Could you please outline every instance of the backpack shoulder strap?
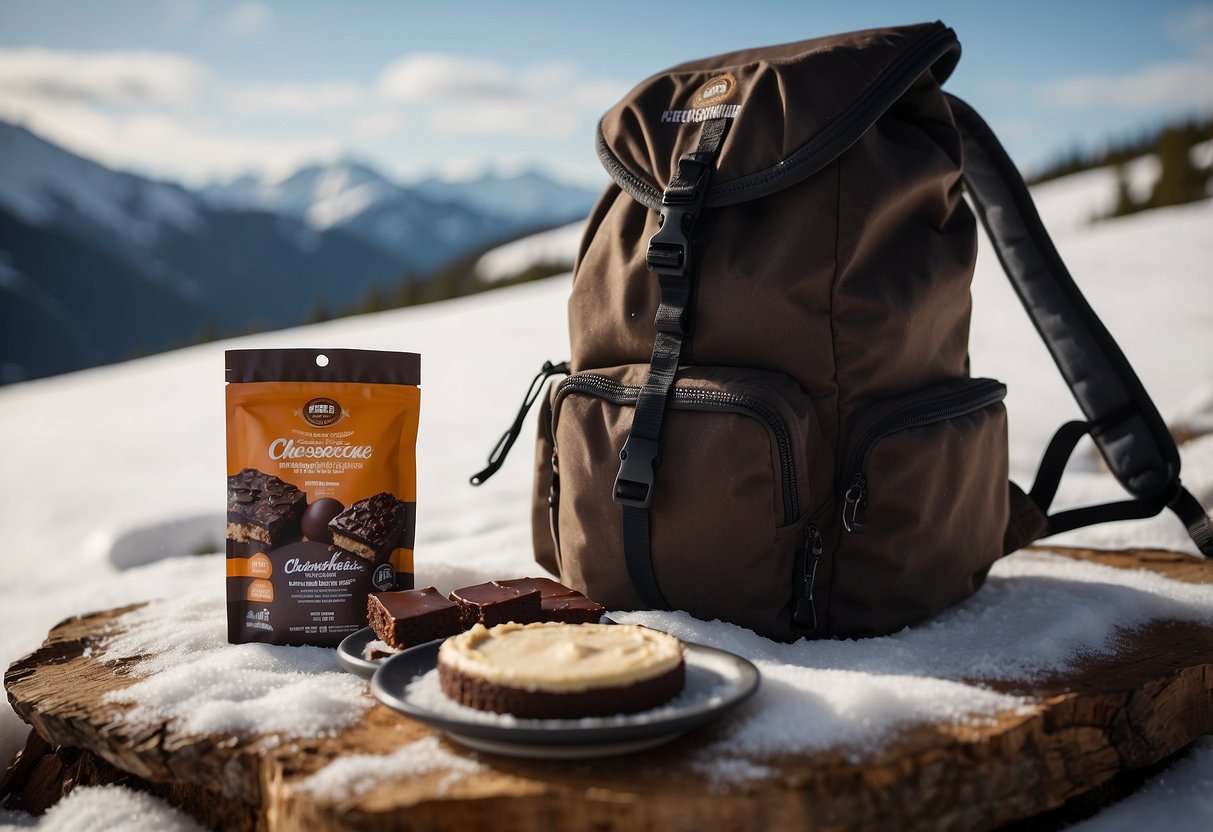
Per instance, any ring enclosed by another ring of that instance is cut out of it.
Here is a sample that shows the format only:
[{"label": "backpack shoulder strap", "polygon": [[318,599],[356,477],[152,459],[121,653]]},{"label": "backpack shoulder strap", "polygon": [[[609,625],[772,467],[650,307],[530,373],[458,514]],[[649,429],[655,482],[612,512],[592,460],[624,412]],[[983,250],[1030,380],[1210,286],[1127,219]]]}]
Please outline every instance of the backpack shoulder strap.
[{"label": "backpack shoulder strap", "polygon": [[1114,476],[1134,499],[1128,501],[1071,510],[1049,516],[1049,535],[1110,520],[1152,516],[1169,507],[1179,516],[1201,553],[1213,558],[1213,524],[1205,511],[1180,482],[1180,457],[1173,437],[1125,356],[1078,289],[1043,226],[1024,181],[987,124],[963,101],[949,94],[950,103],[964,143],[964,181],[1005,272],[1087,419],[1067,424],[1058,431],[1045,454],[1030,497],[1046,513],[1072,449],[1082,435],[1090,434]]}]

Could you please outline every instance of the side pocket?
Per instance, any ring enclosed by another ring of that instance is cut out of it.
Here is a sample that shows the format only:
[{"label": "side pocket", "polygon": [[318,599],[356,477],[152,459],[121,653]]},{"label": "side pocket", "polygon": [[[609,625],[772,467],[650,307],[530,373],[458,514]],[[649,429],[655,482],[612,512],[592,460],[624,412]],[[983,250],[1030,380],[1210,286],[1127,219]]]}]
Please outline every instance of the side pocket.
[{"label": "side pocket", "polygon": [[556,386],[553,382],[539,399],[538,426],[534,466],[534,490],[532,504],[532,532],[534,559],[542,567],[555,575],[560,574],[559,548],[556,540],[559,484],[552,425],[552,402]]},{"label": "side pocket", "polygon": [[939,384],[869,406],[854,422],[846,444],[839,484],[839,538],[830,569],[829,631],[832,635],[867,636],[888,633],[925,618],[971,595],[979,588],[993,562],[1002,556],[1009,511],[1005,385],[990,379],[961,379]]}]

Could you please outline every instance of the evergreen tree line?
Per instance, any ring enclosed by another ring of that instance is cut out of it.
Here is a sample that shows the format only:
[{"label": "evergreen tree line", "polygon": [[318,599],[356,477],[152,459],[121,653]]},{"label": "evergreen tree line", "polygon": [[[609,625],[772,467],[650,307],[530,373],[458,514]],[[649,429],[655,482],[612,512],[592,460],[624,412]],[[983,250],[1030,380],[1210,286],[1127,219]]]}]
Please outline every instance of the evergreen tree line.
[{"label": "evergreen tree line", "polygon": [[501,245],[501,240],[451,262],[425,277],[406,271],[390,286],[373,285],[364,295],[352,304],[332,310],[323,300],[318,301],[306,323],[315,323],[353,315],[384,311],[446,300],[537,280],[569,271],[569,264],[540,263],[508,278],[492,282],[483,281],[475,274],[475,265],[484,254]]},{"label": "evergreen tree line", "polygon": [[[1112,166],[1117,171],[1117,200],[1110,216],[1120,216],[1150,209],[1187,203],[1208,197],[1213,179],[1213,164],[1199,164],[1193,157],[1193,148],[1200,143],[1213,140],[1213,117],[1171,124],[1127,140],[1114,143],[1103,149],[1090,151],[1073,149],[1060,159],[1029,179],[1029,184],[1036,184],[1090,169]],[[1149,196],[1142,199],[1134,196],[1128,184],[1127,166],[1133,159],[1152,154],[1159,160],[1159,175]]]}]

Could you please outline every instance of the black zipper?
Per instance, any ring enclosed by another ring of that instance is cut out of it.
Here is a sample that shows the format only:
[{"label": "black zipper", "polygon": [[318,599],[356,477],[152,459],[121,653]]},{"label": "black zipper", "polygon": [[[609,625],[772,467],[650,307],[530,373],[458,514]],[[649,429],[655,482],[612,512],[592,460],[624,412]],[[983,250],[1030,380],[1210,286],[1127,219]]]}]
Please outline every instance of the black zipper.
[{"label": "black zipper", "polygon": [[[671,393],[671,405],[692,409],[712,409],[736,412],[746,412],[755,415],[769,427],[776,441],[781,471],[785,525],[794,521],[799,515],[799,503],[795,465],[791,436],[776,410],[763,400],[754,395],[682,388],[675,386]],[[617,405],[635,405],[641,387],[622,384],[604,376],[585,373],[571,376],[559,384],[553,409],[559,408],[560,398],[570,392],[580,392],[596,396]]]},{"label": "black zipper", "polygon": [[818,621],[814,593],[816,575],[819,563],[824,549],[822,536],[818,527],[810,523],[806,528],[804,542],[799,553],[799,583],[793,617],[795,625],[805,633],[812,633],[818,629]]},{"label": "black zipper", "polygon": [[858,521],[858,513],[865,503],[867,490],[866,467],[867,458],[874,446],[889,435],[900,431],[966,415],[1004,400],[1007,390],[1005,385],[993,379],[976,379],[962,387],[922,400],[908,402],[877,420],[853,446],[848,455],[842,482],[845,486],[842,513],[843,527],[849,532],[862,532],[866,526]]}]

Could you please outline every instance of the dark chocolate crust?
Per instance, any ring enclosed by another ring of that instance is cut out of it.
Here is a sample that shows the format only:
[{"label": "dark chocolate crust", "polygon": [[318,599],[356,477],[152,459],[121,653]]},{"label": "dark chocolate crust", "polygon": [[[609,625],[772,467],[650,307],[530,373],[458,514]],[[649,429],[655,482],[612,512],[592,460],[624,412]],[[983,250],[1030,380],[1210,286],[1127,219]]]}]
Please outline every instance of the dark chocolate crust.
[{"label": "dark chocolate crust", "polygon": [[438,592],[434,586],[419,589],[387,592],[373,592],[368,595],[367,608],[368,623],[378,637],[388,645],[400,649],[457,634],[462,631],[459,608]]},{"label": "dark chocolate crust", "polygon": [[328,524],[334,543],[346,549],[369,559],[382,560],[395,548],[403,543],[408,517],[407,505],[388,492],[381,492],[370,497],[357,501],[335,516]]},{"label": "dark chocolate crust", "polygon": [[683,689],[685,682],[685,662],[680,661],[677,666],[656,677],[627,686],[607,687],[578,692],[558,693],[531,691],[499,685],[438,663],[440,687],[446,696],[463,705],[485,711],[508,714],[523,718],[554,719],[572,719],[640,712],[663,704],[674,698]]},{"label": "dark chocolate crust", "polygon": [[539,590],[511,587],[498,582],[487,582],[454,590],[449,596],[450,600],[459,606],[463,627],[467,629],[478,623],[488,627],[510,622],[529,623],[541,620],[541,594]]},{"label": "dark chocolate crust", "polygon": [[227,521],[230,529],[236,532],[235,540],[257,539],[272,549],[302,539],[301,519],[306,507],[307,495],[291,483],[253,468],[246,468],[228,478]]}]

